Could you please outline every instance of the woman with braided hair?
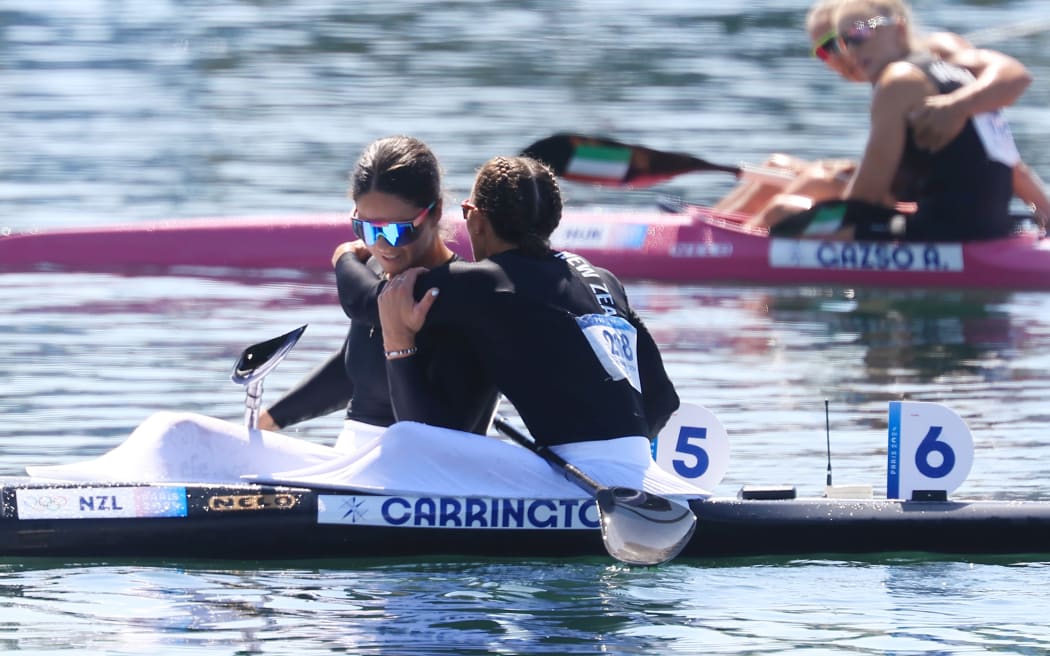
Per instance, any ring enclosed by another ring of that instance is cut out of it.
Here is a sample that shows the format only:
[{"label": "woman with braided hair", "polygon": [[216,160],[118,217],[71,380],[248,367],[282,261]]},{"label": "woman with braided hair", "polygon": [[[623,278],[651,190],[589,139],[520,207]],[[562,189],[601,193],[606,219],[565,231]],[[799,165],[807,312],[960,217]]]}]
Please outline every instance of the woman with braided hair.
[{"label": "woman with braided hair", "polygon": [[[461,336],[472,354],[462,362],[476,376],[493,383],[512,404],[537,442],[543,446],[631,437],[653,438],[680,404],[653,338],[630,306],[622,284],[612,274],[571,253],[553,251],[548,240],[561,218],[562,202],[556,177],[546,165],[527,157],[496,157],[481,166],[469,199],[461,203],[476,262],[457,262],[433,271],[415,267],[392,277],[378,298],[393,406],[397,419],[440,424],[450,389],[435,389],[419,364],[426,345],[440,342],[423,339],[432,331]],[[339,279],[341,294],[348,281]]]}]

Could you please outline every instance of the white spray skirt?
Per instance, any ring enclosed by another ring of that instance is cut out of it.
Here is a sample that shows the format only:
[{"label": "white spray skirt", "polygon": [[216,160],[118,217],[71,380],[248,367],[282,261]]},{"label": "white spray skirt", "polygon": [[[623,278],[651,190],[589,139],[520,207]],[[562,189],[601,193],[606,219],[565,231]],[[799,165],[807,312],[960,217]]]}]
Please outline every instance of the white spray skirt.
[{"label": "white spray skirt", "polygon": [[[65,465],[28,467],[29,476],[58,481],[91,482],[269,483],[390,493],[459,496],[581,498],[588,495],[531,451],[500,439],[404,421],[381,431],[355,422],[345,428],[335,448],[273,432],[248,429],[244,426],[199,414],[159,412],[142,423],[121,445],[93,460]],[[648,439],[640,436],[560,445],[553,450],[602,485],[632,487],[667,496],[693,498],[710,494],[658,468],[651,458]]]}]

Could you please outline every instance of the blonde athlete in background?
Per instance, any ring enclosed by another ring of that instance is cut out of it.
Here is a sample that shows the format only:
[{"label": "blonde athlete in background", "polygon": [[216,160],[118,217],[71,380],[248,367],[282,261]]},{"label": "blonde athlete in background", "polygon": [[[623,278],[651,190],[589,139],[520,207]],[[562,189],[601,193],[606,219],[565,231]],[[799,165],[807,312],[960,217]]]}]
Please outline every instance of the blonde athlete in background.
[{"label": "blonde athlete in background", "polygon": [[[939,32],[923,37],[922,46],[933,54],[974,74],[974,80],[949,93],[929,96],[909,117],[912,131],[918,146],[933,151],[941,149],[958,134],[971,116],[1005,107],[1018,99],[1032,81],[1027,69],[1016,59],[995,51],[975,48],[958,34]],[[785,216],[808,208],[817,201],[841,196],[857,165],[852,160],[822,160],[811,162],[776,153],[766,162],[767,166],[793,171],[798,177],[785,188],[756,182],[744,183],[728,194],[716,207],[720,209],[752,214],[751,226],[767,228]],[[810,9],[806,18],[806,29],[816,57],[844,79],[854,82],[866,81],[851,58],[839,48],[838,35],[832,24],[833,12],[844,0],[818,0]],[[1050,203],[1041,181],[1022,161],[1013,170],[1013,192],[1032,209],[1036,219],[1044,228],[1050,213]]]}]

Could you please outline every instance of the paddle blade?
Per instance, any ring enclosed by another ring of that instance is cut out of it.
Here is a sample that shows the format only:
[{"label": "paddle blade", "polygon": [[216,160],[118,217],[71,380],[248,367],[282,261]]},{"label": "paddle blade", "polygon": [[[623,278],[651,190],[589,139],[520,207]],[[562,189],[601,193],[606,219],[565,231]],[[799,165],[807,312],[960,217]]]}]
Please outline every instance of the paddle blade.
[{"label": "paddle blade", "polygon": [[290,351],[295,345],[308,325],[303,325],[296,329],[284,334],[266,341],[249,346],[243,352],[235,365],[230,379],[236,383],[246,385],[267,375]]},{"label": "paddle blade", "polygon": [[643,491],[621,487],[599,489],[596,495],[601,520],[603,540],[610,555],[622,562],[633,565],[659,565],[677,556],[690,540],[696,528],[696,516],[687,506]]},{"label": "paddle blade", "polygon": [[623,143],[610,139],[576,134],[560,133],[531,144],[521,153],[547,163],[557,175],[568,180],[608,186],[631,187],[650,186],[685,173],[703,171],[718,171],[740,175],[740,167],[719,165],[685,154],[659,151],[644,147]]}]

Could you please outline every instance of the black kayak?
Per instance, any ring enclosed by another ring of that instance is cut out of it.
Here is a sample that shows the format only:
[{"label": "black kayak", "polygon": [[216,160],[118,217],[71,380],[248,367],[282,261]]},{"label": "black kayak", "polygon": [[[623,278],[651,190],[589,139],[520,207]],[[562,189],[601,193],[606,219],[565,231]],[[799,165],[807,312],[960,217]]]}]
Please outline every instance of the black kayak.
[{"label": "black kayak", "polygon": [[[698,497],[672,499],[631,487],[605,487],[549,449],[536,445],[501,418],[496,427],[576,483],[584,493],[566,498],[430,495],[361,490],[361,483],[336,487],[307,487],[311,482],[262,483],[140,482],[51,482],[42,477],[0,477],[0,557],[45,557],[261,559],[364,558],[455,556],[506,557],[611,557],[628,564],[654,565],[676,558],[766,557],[917,552],[957,556],[1050,554],[1050,501],[966,501],[949,499],[946,489],[914,490],[906,500],[864,498],[795,498],[794,487],[742,488],[737,498]],[[231,379],[246,387],[245,424],[254,430],[261,405],[262,379],[292,348],[306,327],[248,347],[235,365]],[[939,424],[922,443],[934,451],[948,449]]]},{"label": "black kayak", "polygon": [[[546,557],[609,556],[603,543],[594,499],[502,499],[380,495],[375,493],[261,485],[156,484],[49,484],[30,478],[0,478],[0,557],[51,557],[259,559],[364,558],[437,556]],[[1050,503],[1039,501],[834,499],[822,498],[709,498],[689,502],[698,520],[695,532],[678,558],[762,557],[915,552],[960,556],[1050,554]]]}]

